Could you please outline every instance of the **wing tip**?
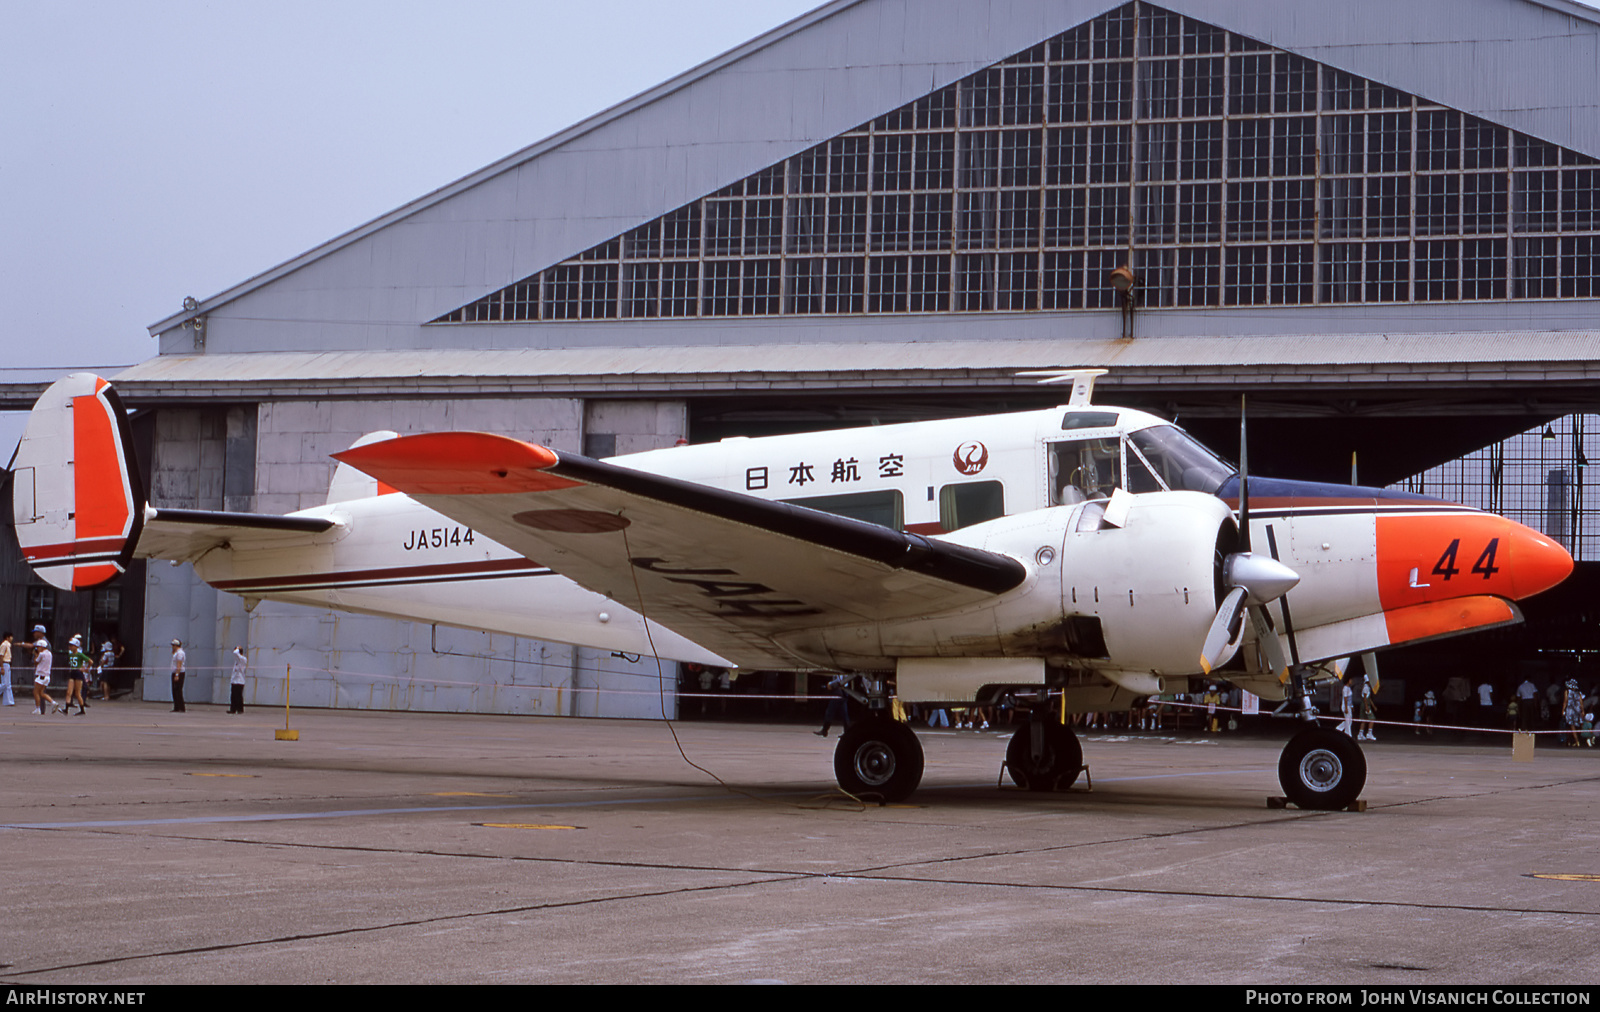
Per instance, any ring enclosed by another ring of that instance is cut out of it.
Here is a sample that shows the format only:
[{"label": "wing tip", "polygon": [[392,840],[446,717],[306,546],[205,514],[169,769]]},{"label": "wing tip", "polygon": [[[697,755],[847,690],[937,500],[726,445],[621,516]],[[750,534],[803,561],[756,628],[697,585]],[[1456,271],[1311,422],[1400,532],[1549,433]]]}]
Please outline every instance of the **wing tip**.
[{"label": "wing tip", "polygon": [[476,432],[446,432],[403,436],[357,446],[331,456],[370,475],[381,482],[407,494],[493,494],[551,490],[577,484],[547,473],[560,460],[556,451],[544,446],[496,434]]}]

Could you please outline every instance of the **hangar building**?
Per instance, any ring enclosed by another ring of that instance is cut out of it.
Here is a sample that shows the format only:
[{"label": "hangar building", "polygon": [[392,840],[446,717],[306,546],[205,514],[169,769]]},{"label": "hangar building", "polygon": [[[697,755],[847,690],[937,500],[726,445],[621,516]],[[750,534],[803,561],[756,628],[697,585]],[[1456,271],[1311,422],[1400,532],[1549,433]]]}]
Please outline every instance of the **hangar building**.
[{"label": "hangar building", "polygon": [[[1256,391],[1251,410],[1272,419],[1251,459],[1284,476],[1342,478],[1356,449],[1368,483],[1395,482],[1530,427],[1592,408],[1600,364],[1600,15],[1568,0],[1364,0],[1239,3],[1234,0],[836,0],[695,69],[154,324],[161,354],[116,378],[139,423],[157,505],[283,512],[324,502],[336,452],[369,430],[490,429],[600,456],[731,435],[1052,404],[1016,371],[1055,366],[1109,366],[1100,398],[1167,412],[1225,451],[1239,390]],[[162,563],[125,595],[147,645],[185,636],[195,666],[247,640],[258,671],[294,665],[296,700],[309,704],[657,716],[656,669],[646,661],[545,643],[262,603],[252,611]],[[1125,264],[1137,278],[1130,310],[1106,279]]]}]

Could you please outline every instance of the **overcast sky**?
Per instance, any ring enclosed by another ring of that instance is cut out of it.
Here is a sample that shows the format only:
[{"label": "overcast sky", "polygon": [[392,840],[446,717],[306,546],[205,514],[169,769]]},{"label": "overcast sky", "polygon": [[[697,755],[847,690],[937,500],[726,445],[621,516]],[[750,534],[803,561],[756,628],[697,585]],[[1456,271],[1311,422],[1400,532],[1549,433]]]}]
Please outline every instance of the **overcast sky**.
[{"label": "overcast sky", "polygon": [[667,79],[819,5],[820,0],[560,0],[413,2],[402,0],[156,0],[150,3],[0,0],[0,194],[2,368],[126,365],[157,351],[145,327],[178,310],[186,294],[205,298]]}]

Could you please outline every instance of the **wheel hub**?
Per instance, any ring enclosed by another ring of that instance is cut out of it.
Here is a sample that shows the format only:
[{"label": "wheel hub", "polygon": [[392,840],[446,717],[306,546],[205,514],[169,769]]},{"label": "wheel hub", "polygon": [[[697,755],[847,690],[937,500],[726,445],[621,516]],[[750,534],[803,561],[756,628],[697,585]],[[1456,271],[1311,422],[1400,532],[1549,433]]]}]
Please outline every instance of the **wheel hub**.
[{"label": "wheel hub", "polygon": [[1344,774],[1343,765],[1338,756],[1332,752],[1324,749],[1317,749],[1310,752],[1301,760],[1299,768],[1302,782],[1310,789],[1321,792],[1329,791],[1338,785]]},{"label": "wheel hub", "polygon": [[870,786],[883,786],[893,778],[896,767],[896,758],[893,750],[884,742],[875,741],[865,743],[856,751],[853,764],[856,775],[864,783]]}]

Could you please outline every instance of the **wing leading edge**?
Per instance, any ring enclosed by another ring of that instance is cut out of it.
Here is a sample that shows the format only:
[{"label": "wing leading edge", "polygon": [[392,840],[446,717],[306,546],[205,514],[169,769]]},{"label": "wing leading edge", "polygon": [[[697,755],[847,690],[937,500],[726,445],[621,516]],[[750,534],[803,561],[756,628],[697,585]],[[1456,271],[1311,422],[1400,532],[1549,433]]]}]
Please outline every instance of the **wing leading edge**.
[{"label": "wing leading edge", "polygon": [[346,450],[335,457],[591,589],[632,608],[744,666],[811,666],[773,642],[780,634],[805,629],[935,614],[975,604],[1017,587],[1027,576],[1022,563],[1005,556],[812,510],[627,468],[493,434],[456,432],[402,437]]}]

